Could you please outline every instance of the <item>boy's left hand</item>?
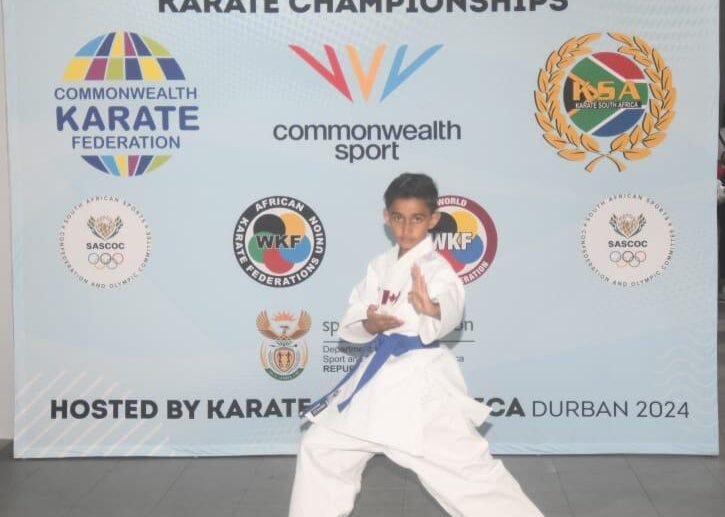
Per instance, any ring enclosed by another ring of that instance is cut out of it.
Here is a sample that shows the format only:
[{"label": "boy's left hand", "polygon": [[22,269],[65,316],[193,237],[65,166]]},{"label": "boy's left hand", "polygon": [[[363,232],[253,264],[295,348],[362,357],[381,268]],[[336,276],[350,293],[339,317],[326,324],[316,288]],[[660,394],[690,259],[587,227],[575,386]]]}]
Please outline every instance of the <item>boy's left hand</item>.
[{"label": "boy's left hand", "polygon": [[431,300],[428,292],[426,283],[419,266],[415,264],[411,267],[412,283],[412,290],[408,294],[408,299],[413,305],[417,312],[439,319],[440,319],[440,308],[439,304],[435,303]]}]

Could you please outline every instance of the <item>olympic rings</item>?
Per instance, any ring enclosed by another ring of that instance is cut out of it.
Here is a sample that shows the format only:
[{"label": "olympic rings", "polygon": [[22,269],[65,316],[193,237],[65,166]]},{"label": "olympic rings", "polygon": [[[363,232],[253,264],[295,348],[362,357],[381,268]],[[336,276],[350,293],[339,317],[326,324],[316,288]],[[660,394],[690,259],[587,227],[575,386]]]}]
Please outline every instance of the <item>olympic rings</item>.
[{"label": "olympic rings", "polygon": [[616,251],[612,251],[609,256],[609,260],[617,265],[618,267],[623,268],[628,266],[633,267],[638,267],[647,260],[647,256],[645,252],[641,250],[634,252],[628,250],[623,252]]},{"label": "olympic rings", "polygon": [[99,270],[107,269],[114,270],[123,263],[124,259],[123,254],[119,253],[110,254],[106,253],[99,254],[95,253],[90,253],[88,256],[88,262]]}]

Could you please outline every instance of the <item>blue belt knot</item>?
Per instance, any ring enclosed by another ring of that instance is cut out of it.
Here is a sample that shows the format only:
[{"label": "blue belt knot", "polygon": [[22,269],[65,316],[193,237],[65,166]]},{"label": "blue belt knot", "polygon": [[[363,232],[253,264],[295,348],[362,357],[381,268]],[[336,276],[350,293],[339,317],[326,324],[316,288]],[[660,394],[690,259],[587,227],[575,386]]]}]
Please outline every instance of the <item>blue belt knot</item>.
[{"label": "blue belt knot", "polygon": [[301,417],[310,412],[315,416],[327,407],[329,399],[335,396],[340,387],[344,385],[358,369],[364,357],[374,350],[374,355],[366,368],[352,394],[345,400],[338,404],[338,410],[343,411],[350,403],[354,397],[375,375],[391,355],[398,356],[416,349],[436,348],[440,346],[438,340],[428,345],[423,344],[419,336],[407,336],[400,334],[385,335],[380,333],[373,340],[363,345],[360,355],[353,367],[331,391],[309,406],[302,412]]}]

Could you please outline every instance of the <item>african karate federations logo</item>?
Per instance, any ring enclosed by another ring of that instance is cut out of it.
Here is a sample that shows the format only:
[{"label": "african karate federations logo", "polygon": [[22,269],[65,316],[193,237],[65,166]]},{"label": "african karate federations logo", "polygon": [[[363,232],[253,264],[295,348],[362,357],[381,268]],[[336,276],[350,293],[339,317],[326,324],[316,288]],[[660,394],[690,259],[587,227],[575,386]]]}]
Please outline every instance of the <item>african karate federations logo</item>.
[{"label": "african karate federations logo", "polygon": [[674,251],[675,234],[671,219],[662,206],[655,200],[638,194],[620,194],[607,198],[596,205],[588,214],[580,235],[580,243],[583,256],[589,268],[603,280],[611,284],[623,287],[632,287],[647,284],[661,275],[670,264]]},{"label": "african karate federations logo", "polygon": [[83,283],[102,289],[117,288],[125,285],[136,279],[144,270],[148,262],[150,253],[151,235],[148,224],[138,208],[128,202],[112,196],[98,196],[77,204],[66,216],[59,237],[59,245],[63,262],[71,274]]},{"label": "african karate federations logo", "polygon": [[300,283],[308,278],[319,268],[326,250],[326,241],[324,227],[316,214],[308,205],[297,199],[285,196],[272,196],[258,200],[248,207],[239,219],[235,228],[233,241],[236,260],[245,273],[259,283],[272,287],[289,287]]},{"label": "african karate federations logo", "polygon": [[282,311],[275,314],[270,318],[265,310],[257,315],[256,324],[258,331],[267,339],[260,345],[260,360],[263,367],[268,374],[275,379],[284,381],[293,379],[300,375],[306,366],[309,356],[308,347],[302,339],[309,331],[311,327],[311,317],[306,311],[302,310],[297,318],[290,312]]},{"label": "african karate federations logo", "polygon": [[[610,161],[620,172],[626,169],[626,162],[644,159],[665,139],[667,130],[675,117],[676,90],[673,85],[672,73],[659,51],[642,38],[618,33],[608,33],[610,48],[594,51],[589,45],[601,39],[601,34],[593,33],[569,39],[557,50],[551,53],[538,76],[538,86],[535,92],[536,120],[547,143],[557,150],[557,154],[566,160],[586,162],[585,170],[592,173],[602,161]],[[620,44],[615,49],[612,41]]]},{"label": "african karate federations logo", "polygon": [[133,177],[147,174],[157,169],[169,160],[174,152],[183,146],[186,134],[199,130],[198,119],[197,88],[189,83],[179,63],[163,45],[150,37],[133,32],[118,31],[100,35],[85,43],[68,62],[62,77],[63,82],[54,88],[53,95],[56,102],[55,123],[57,132],[65,136],[71,149],[79,153],[86,163],[101,172],[112,176]]},{"label": "african karate federations logo", "polygon": [[460,196],[448,195],[438,197],[438,209],[441,215],[439,222],[431,231],[431,235],[435,248],[450,264],[465,284],[472,282],[482,276],[489,268],[495,257],[498,244],[498,237],[496,228],[491,217],[486,210],[473,200]]}]

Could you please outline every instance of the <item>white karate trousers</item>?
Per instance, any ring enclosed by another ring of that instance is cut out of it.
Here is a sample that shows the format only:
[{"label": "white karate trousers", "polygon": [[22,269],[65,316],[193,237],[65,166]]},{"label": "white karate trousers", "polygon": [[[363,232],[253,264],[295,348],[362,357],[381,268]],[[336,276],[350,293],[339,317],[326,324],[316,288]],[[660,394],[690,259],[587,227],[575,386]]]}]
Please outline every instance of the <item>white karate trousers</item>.
[{"label": "white karate trousers", "polygon": [[421,483],[450,515],[456,517],[543,517],[541,513],[522,491],[519,485],[500,461],[492,458],[489,452],[488,443],[469,422],[444,410],[438,419],[427,422],[424,430],[423,455],[416,455],[343,434],[318,424],[313,424],[304,434],[298,455],[295,478],[290,505],[289,517],[344,517],[350,514],[361,485],[361,477],[367,461],[375,454],[384,454],[395,463],[416,473]]}]

